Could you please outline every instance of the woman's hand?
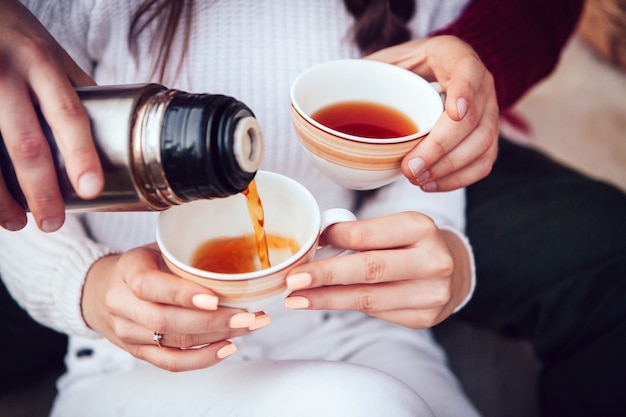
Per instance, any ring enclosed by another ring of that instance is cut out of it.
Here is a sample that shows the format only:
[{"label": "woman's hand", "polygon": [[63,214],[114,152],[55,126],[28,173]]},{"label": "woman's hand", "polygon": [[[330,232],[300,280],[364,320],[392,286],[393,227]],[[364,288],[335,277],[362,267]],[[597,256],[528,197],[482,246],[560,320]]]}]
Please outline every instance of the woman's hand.
[{"label": "woman's hand", "polygon": [[[160,253],[155,246],[134,249],[122,255],[108,256],[97,261],[89,272],[83,292],[82,305],[83,316],[87,324],[115,344],[136,357],[169,371],[181,371],[205,368],[215,364],[236,351],[236,347],[228,339],[240,336],[269,324],[270,317],[262,313],[252,313],[236,309],[218,307],[218,298],[208,289],[198,284],[178,277],[167,272]],[[152,339],[155,332],[163,335],[159,345]]]},{"label": "woman's hand", "polygon": [[446,93],[445,112],[426,138],[403,159],[402,166],[403,173],[413,184],[421,186],[424,191],[447,191],[464,187],[473,183],[488,175],[496,158],[499,126],[499,114],[493,77],[469,44],[453,36],[439,36],[413,40],[400,45],[387,48],[370,55],[364,58],[391,63],[410,70],[431,81],[437,81]]},{"label": "woman's hand", "polygon": [[431,327],[448,317],[467,297],[471,288],[471,271],[469,257],[464,245],[454,233],[438,229],[430,218],[417,212],[405,212],[375,219],[340,223],[332,226],[325,233],[324,238],[334,246],[357,252],[352,254],[311,262],[294,269],[287,278],[288,287],[293,291],[286,301],[286,307],[301,309],[356,310],[381,319],[415,329]]},{"label": "woman's hand", "polygon": [[[22,191],[39,228],[47,232],[56,231],[63,223],[65,218],[63,200],[58,184],[50,149],[40,126],[34,104],[39,106],[55,137],[56,142],[65,161],[69,179],[79,195],[84,198],[93,198],[101,192],[104,182],[101,166],[92,139],[88,117],[73,87],[94,84],[93,80],[83,72],[32,14],[16,0],[0,0],[0,131],[12,162]],[[27,222],[24,209],[12,198],[0,172],[0,226],[8,230],[20,230]]]}]

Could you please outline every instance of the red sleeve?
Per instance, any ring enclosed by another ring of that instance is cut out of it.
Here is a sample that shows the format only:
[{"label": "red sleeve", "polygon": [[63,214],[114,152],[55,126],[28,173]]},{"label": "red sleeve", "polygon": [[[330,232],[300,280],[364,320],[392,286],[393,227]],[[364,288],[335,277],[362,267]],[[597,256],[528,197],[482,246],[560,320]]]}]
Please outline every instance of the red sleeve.
[{"label": "red sleeve", "polygon": [[499,107],[503,110],[511,107],[534,85],[552,72],[558,61],[563,48],[573,33],[580,17],[584,0],[473,0],[454,23],[430,35],[454,35],[469,43],[479,55],[485,65],[494,76]]}]

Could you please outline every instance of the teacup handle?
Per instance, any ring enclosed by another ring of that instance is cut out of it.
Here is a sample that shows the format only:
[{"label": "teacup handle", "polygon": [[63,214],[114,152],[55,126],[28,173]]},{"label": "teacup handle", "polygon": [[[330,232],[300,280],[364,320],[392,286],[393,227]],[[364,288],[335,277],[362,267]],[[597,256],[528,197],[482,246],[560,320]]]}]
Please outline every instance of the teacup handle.
[{"label": "teacup handle", "polygon": [[[334,208],[323,211],[321,215],[321,220],[320,235],[330,226],[337,223],[357,220],[356,216],[349,210],[341,208]],[[337,256],[347,252],[347,250],[329,245],[325,245],[323,246],[319,246],[314,258],[317,260]]]}]

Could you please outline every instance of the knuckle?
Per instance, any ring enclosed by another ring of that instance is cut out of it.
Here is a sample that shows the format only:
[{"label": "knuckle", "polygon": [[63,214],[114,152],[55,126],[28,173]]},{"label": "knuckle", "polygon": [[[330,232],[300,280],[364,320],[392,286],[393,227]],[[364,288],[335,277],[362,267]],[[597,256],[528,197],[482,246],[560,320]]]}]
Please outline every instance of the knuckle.
[{"label": "knuckle", "polygon": [[486,130],[479,131],[477,137],[477,144],[481,154],[489,152],[493,148],[493,144],[497,141],[497,133],[490,129],[484,129]]},{"label": "knuckle", "polygon": [[91,144],[80,145],[76,143],[72,143],[72,147],[67,153],[67,159],[84,163],[89,161],[93,161],[96,154],[93,152],[95,148],[91,147]]},{"label": "knuckle", "polygon": [[439,159],[443,156],[447,154],[448,152],[445,145],[442,142],[442,141],[437,138],[433,138],[430,142],[431,147],[433,147],[435,151],[435,155],[438,157],[434,159]]},{"label": "knuckle", "polygon": [[21,133],[19,140],[9,143],[5,143],[10,153],[15,159],[29,161],[37,160],[49,152],[49,147],[47,142],[43,136],[34,129],[28,129]]},{"label": "knuckle", "polygon": [[47,192],[39,193],[34,195],[28,194],[29,203],[33,208],[37,208],[43,210],[53,204],[55,200],[55,196],[49,191]]},{"label": "knuckle", "polygon": [[38,36],[31,36],[29,37],[24,37],[20,38],[20,42],[21,58],[27,63],[35,67],[45,65],[52,60],[50,49],[50,46],[47,40]]},{"label": "knuckle", "polygon": [[176,335],[175,340],[174,342],[176,347],[182,348],[185,349],[190,348],[199,344],[199,343],[196,336],[195,338],[195,335],[185,334],[181,334],[183,335]]},{"label": "knuckle", "polygon": [[443,253],[439,256],[435,257],[434,264],[439,276],[445,277],[446,279],[450,279],[454,273],[455,267],[454,260],[451,255],[452,254],[447,253]]},{"label": "knuckle", "polygon": [[353,226],[348,229],[347,234],[348,244],[350,247],[359,248],[364,248],[370,238],[368,229],[356,223],[350,226]]},{"label": "knuckle", "polygon": [[479,111],[473,107],[471,105],[464,118],[467,122],[469,126],[477,126],[480,120],[479,115]]},{"label": "knuckle", "polygon": [[415,211],[406,211],[399,214],[404,217],[403,222],[421,231],[425,228],[436,229],[436,225],[434,221],[431,217],[419,212]]},{"label": "knuckle", "polygon": [[[41,217],[53,214],[58,215],[60,214],[53,209],[53,205],[58,203],[57,196],[58,198],[57,188],[48,188],[43,190],[39,189],[33,192],[28,190],[24,190],[28,203],[29,207],[33,213],[39,213]],[[61,210],[60,215],[64,214]]]},{"label": "knuckle", "polygon": [[479,164],[477,172],[478,179],[480,179],[484,178],[490,174],[492,170],[493,165],[490,161],[488,162],[483,164]]},{"label": "knuckle", "polygon": [[385,262],[380,258],[370,253],[366,253],[364,260],[364,270],[363,279],[365,283],[375,283],[380,282],[384,275],[385,269]]},{"label": "knuckle", "polygon": [[335,283],[335,276],[333,273],[333,269],[328,267],[322,266],[318,271],[316,275],[316,281],[319,281],[320,284],[327,285],[334,285]]},{"label": "knuckle", "polygon": [[455,172],[459,171],[462,167],[463,160],[455,160],[449,153],[445,155],[444,155],[441,160],[444,161],[447,167],[447,171],[450,172]]},{"label": "knuckle", "polygon": [[420,326],[423,328],[429,328],[439,323],[438,313],[437,315],[433,310],[433,312],[429,312],[425,314],[421,317],[422,322],[421,320]]},{"label": "knuckle", "polygon": [[141,346],[137,345],[131,345],[126,345],[125,348],[133,357],[140,359],[144,359],[143,350]]},{"label": "knuckle", "polygon": [[427,233],[431,233],[438,230],[436,225],[433,219],[425,214],[413,211],[406,212],[398,213],[399,218],[398,222],[404,225],[405,234],[412,236],[423,236]]},{"label": "knuckle", "polygon": [[360,311],[365,312],[376,311],[378,303],[377,304],[376,298],[373,294],[367,291],[359,295],[358,302],[358,307]]},{"label": "knuckle", "polygon": [[104,297],[104,308],[106,313],[111,317],[115,317],[117,312],[117,310],[115,306],[116,298],[111,292],[107,292]]},{"label": "knuckle", "polygon": [[[127,285],[131,291],[135,296],[139,298],[143,298],[145,285],[146,285],[146,277],[142,274],[133,274],[131,277],[125,280]],[[124,270],[127,263],[123,257],[120,265],[120,270]]]},{"label": "knuckle", "polygon": [[441,306],[446,304],[450,301],[451,294],[449,286],[445,285],[439,285],[431,294],[431,300],[434,306]]},{"label": "knuckle", "polygon": [[[71,132],[82,132],[83,137],[90,132],[90,123],[86,111],[81,103],[76,96],[64,95],[57,97],[53,107],[48,106],[44,110],[46,117],[50,126],[54,132],[63,132],[64,134],[59,133],[58,137],[55,137],[62,153],[73,160],[90,159],[94,157],[95,151],[91,141],[85,140],[67,140],[67,135]],[[44,103],[42,103],[42,108],[44,107]]]},{"label": "knuckle", "polygon": [[478,56],[474,54],[464,54],[459,60],[459,64],[464,67],[465,71],[471,71],[477,68],[485,68],[484,65]]},{"label": "knuckle", "polygon": [[492,86],[495,90],[495,79],[493,75],[490,71],[485,68],[484,75],[484,84]]},{"label": "knuckle", "polygon": [[132,339],[134,334],[128,325],[124,324],[123,320],[112,319],[111,322],[111,327],[114,333],[120,340],[125,341]]},{"label": "knuckle", "polygon": [[78,100],[74,100],[72,96],[64,96],[66,97],[61,97],[57,104],[58,109],[64,116],[72,118],[80,118],[86,115],[85,110],[83,106]]}]

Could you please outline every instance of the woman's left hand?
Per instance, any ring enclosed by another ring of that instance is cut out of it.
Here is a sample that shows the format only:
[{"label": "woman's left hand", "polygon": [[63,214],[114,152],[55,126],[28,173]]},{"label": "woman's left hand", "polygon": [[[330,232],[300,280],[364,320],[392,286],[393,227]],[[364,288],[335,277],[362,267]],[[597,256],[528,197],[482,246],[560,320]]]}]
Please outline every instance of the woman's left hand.
[{"label": "woman's left hand", "polygon": [[469,256],[463,243],[455,233],[439,229],[429,217],[416,212],[405,212],[374,219],[340,223],[331,226],[323,236],[330,245],[357,252],[312,262],[293,268],[287,279],[288,287],[293,291],[285,302],[286,308],[323,310],[356,310],[378,318],[412,328],[428,328],[444,320],[466,299],[471,287],[471,274]]},{"label": "woman's left hand", "polygon": [[427,191],[447,191],[464,187],[473,183],[488,175],[496,159],[499,127],[499,114],[493,77],[470,45],[457,37],[447,35],[418,39],[384,49],[364,58],[391,63],[412,71],[430,81],[437,81],[446,93],[445,112],[425,139],[402,160],[402,171],[409,181]]}]

